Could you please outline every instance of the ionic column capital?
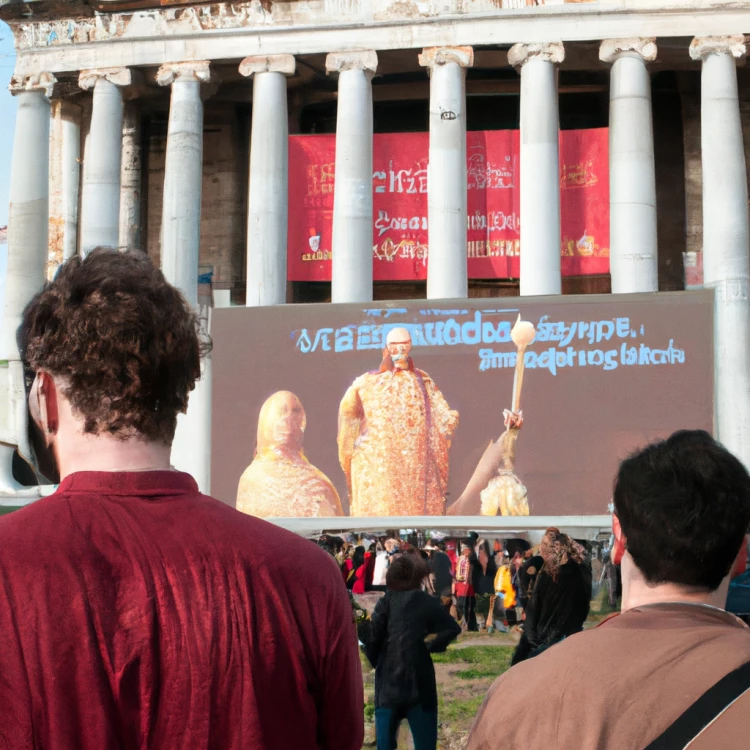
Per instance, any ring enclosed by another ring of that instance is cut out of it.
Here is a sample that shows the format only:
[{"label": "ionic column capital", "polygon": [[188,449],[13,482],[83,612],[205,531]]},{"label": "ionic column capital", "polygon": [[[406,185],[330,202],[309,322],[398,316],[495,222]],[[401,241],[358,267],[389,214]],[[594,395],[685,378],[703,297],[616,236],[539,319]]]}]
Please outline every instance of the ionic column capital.
[{"label": "ionic column capital", "polygon": [[533,59],[540,59],[555,64],[561,64],[565,58],[565,50],[562,42],[555,42],[551,43],[519,43],[514,45],[508,52],[508,61],[511,66],[515,68],[521,68],[524,64]]},{"label": "ionic column capital", "polygon": [[25,76],[18,77],[14,75],[11,79],[9,86],[9,90],[12,95],[16,95],[24,92],[35,91],[42,91],[47,98],[51,98],[57,81],[56,77],[52,73],[46,72]]},{"label": "ionic column capital", "polygon": [[474,59],[473,47],[433,47],[429,48],[425,48],[419,56],[419,62],[420,66],[432,69],[437,66],[441,66],[450,63],[455,63],[464,68],[472,67]]},{"label": "ionic column capital", "polygon": [[168,86],[178,80],[196,81],[204,84],[212,82],[212,78],[209,61],[189,61],[191,62],[170,63],[162,65],[158,70],[156,76],[156,81],[159,86]]},{"label": "ionic column capital", "polygon": [[339,52],[329,53],[326,58],[326,73],[339,73],[349,70],[362,70],[373,74],[377,71],[378,59],[376,51],[372,50],[361,50],[363,51],[343,52]]},{"label": "ionic column capital", "polygon": [[106,80],[116,86],[123,88],[134,84],[133,75],[131,69],[126,67],[113,67],[109,68],[101,68],[85,70],[80,71],[79,78],[79,87],[85,90],[90,90],[94,88],[97,80],[102,79]]},{"label": "ionic column capital", "polygon": [[690,47],[690,57],[695,61],[703,60],[707,57],[713,54],[723,54],[730,55],[739,61],[745,57],[747,49],[744,35],[732,35],[730,36],[696,37],[692,40]]},{"label": "ionic column capital", "polygon": [[293,55],[285,54],[280,55],[260,56],[251,56],[247,57],[240,63],[239,70],[240,74],[244,76],[249,77],[255,74],[267,72],[277,72],[289,76],[294,75],[296,68],[296,62]]},{"label": "ionic column capital", "polygon": [[655,37],[650,38],[636,37],[631,38],[608,39],[601,42],[600,46],[599,57],[602,62],[613,63],[621,56],[626,55],[640,56],[646,62],[652,62],[656,59],[658,51]]}]

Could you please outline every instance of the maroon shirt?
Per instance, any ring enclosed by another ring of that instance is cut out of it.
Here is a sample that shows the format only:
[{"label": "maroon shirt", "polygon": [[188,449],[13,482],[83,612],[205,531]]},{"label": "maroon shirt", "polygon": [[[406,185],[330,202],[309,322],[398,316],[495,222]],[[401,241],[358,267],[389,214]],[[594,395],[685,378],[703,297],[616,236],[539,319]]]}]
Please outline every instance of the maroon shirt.
[{"label": "maroon shirt", "polygon": [[109,750],[113,748],[175,750],[328,748],[360,750],[363,737],[363,694],[360,663],[351,606],[335,561],[311,542],[200,494],[193,479],[184,473],[161,471],[138,473],[81,472],[65,478],[56,493],[0,520],[0,748],[58,750]]}]

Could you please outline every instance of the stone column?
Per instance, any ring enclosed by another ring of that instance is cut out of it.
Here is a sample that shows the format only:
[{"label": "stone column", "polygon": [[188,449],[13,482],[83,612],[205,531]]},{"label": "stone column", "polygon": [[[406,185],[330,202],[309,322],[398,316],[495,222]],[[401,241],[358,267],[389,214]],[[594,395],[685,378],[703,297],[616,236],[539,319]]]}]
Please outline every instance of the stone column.
[{"label": "stone column", "polygon": [[97,246],[117,247],[119,242],[119,219],[123,105],[122,88],[132,83],[131,71],[127,68],[108,68],[81,71],[78,84],[85,90],[93,90],[93,99],[91,125],[84,155],[84,172],[82,194],[82,210],[80,240],[80,252],[85,255]]},{"label": "stone column", "polygon": [[286,303],[288,191],[288,114],[286,77],[295,73],[295,58],[290,55],[245,58],[240,65],[240,73],[245,76],[254,76],[249,178],[246,299],[247,306],[273,305]]},{"label": "stone column", "polygon": [[209,62],[165,64],[156,74],[159,85],[171,85],[171,99],[167,139],[161,236],[161,266],[167,280],[181,290],[192,307],[198,305],[198,278],[203,155],[203,109],[200,92],[201,83],[208,83],[210,79]]},{"label": "stone column", "polygon": [[429,69],[430,83],[428,194],[428,265],[427,298],[465,298],[468,294],[467,253],[467,174],[466,153],[465,70],[473,65],[473,49],[469,47],[425,49],[419,57],[420,65]]},{"label": "stone column", "polygon": [[657,219],[653,129],[651,105],[651,82],[646,63],[656,60],[657,48],[654,38],[633,38],[603,41],[600,47],[600,59],[611,64],[609,132],[610,196],[610,270],[613,293],[658,292]]},{"label": "stone column", "polygon": [[[201,97],[201,85],[210,82],[209,62],[202,61],[162,65],[157,72],[157,84],[172,87],[167,136],[161,238],[161,266],[166,279],[181,291],[190,305],[200,314],[202,332],[208,332],[208,310],[198,308],[198,279],[203,159],[203,107]],[[191,474],[203,492],[210,492],[211,400],[211,362],[207,358],[202,364],[202,375],[190,396],[186,413],[179,415],[171,455],[172,465]]]},{"label": "stone column", "polygon": [[750,308],[748,302],[748,281],[750,277],[750,235],[748,219],[748,191],[738,93],[736,63],[745,57],[746,47],[743,35],[694,39],[690,48],[691,58],[702,61],[701,96],[701,138],[703,181],[703,240],[704,284],[715,291],[714,342],[715,433],[718,439],[750,468]]},{"label": "stone column", "polygon": [[8,366],[0,369],[0,495],[19,490],[12,476],[12,451],[16,445],[23,456],[29,457],[27,407],[24,386],[24,374],[16,338],[24,308],[44,284],[46,263],[48,258],[49,192],[50,99],[56,80],[51,74],[44,73],[22,79],[13,78],[9,90],[19,99],[10,175],[7,262],[0,359],[8,361]]},{"label": "stone column", "polygon": [[132,100],[124,105],[121,176],[119,221],[119,246],[124,247],[141,249],[141,208],[142,186],[142,148],[141,113],[139,105]]},{"label": "stone column", "polygon": [[559,122],[557,80],[557,67],[564,59],[565,53],[562,43],[545,44],[515,44],[508,53],[509,63],[521,72],[520,149],[520,204],[521,224],[520,295],[540,295],[561,294],[560,262],[561,242],[560,207]]},{"label": "stone column", "polygon": [[50,280],[61,263],[76,254],[78,239],[78,207],[80,180],[81,107],[66,99],[55,99],[52,103],[52,110],[50,150],[49,207],[49,261],[46,275]]},{"label": "stone column", "polygon": [[332,241],[332,302],[367,302],[373,300],[373,202],[372,198],[373,146],[373,113],[371,80],[377,68],[377,53],[371,50],[367,51],[328,54],[326,61],[326,71],[339,73],[336,136],[334,207]]}]

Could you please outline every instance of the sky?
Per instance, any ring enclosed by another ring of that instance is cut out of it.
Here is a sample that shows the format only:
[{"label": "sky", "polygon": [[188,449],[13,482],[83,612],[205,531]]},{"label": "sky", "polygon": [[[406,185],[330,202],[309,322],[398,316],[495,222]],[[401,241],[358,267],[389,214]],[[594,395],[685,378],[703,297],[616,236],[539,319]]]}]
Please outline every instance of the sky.
[{"label": "sky", "polygon": [[[13,70],[15,54],[13,44],[13,36],[8,26],[0,21],[0,226],[6,225],[8,218],[8,191],[9,187],[11,158],[16,111],[16,105],[15,100],[8,91],[8,86]],[[5,245],[0,245],[0,311],[4,301],[4,297],[7,257]]]}]

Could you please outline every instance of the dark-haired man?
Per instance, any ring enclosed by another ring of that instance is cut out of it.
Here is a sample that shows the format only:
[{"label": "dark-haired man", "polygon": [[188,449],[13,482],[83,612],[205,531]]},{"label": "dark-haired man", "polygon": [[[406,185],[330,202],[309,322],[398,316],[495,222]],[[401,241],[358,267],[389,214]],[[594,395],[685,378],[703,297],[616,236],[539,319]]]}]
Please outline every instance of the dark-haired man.
[{"label": "dark-haired man", "polygon": [[750,691],[750,631],[744,623],[724,610],[730,575],[750,520],[750,477],[742,464],[704,431],[681,431],[632,455],[620,465],[614,492],[615,559],[622,562],[623,592],[622,612],[593,629],[570,637],[529,662],[519,664],[496,681],[478,715],[467,746],[472,750],[499,748],[498,736],[507,747],[530,747],[633,750],[651,747],[682,748],[695,738],[690,750],[745,747],[750,729]]},{"label": "dark-haired man", "polygon": [[334,559],[307,541],[201,494],[191,476],[170,469],[170,449],[178,412],[183,411],[200,372],[200,346],[195,315],[144,254],[99,250],[82,259],[71,259],[29,305],[24,314],[20,349],[34,378],[29,397],[30,414],[38,428],[37,450],[62,483],[55,494],[0,520],[0,748],[11,750],[99,750],[121,748],[164,750],[330,748],[360,750],[363,736],[361,671],[351,608]]}]

